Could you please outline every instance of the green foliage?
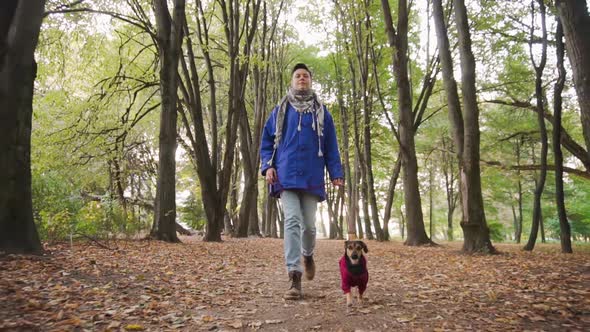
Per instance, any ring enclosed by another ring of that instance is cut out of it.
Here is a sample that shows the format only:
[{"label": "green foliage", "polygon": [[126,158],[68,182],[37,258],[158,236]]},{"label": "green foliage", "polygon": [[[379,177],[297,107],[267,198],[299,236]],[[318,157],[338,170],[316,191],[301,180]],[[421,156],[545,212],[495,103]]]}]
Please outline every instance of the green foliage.
[{"label": "green foliage", "polygon": [[36,221],[37,228],[39,232],[41,240],[45,240],[52,242],[63,240],[72,234],[72,217],[70,212],[66,209],[61,211],[53,212],[44,210],[38,211]]},{"label": "green foliage", "polygon": [[42,241],[54,242],[66,240],[70,236],[77,237],[81,235],[104,238],[114,235],[123,235],[130,236],[146,229],[147,225],[141,224],[138,219],[132,217],[115,201],[109,198],[107,193],[100,201],[85,201],[81,196],[73,194],[77,185],[64,177],[60,173],[54,172],[41,173],[33,172],[32,184],[34,219]]},{"label": "green foliage", "polygon": [[[584,220],[576,219],[569,219],[568,221],[570,228],[571,234],[574,240],[578,239],[579,240],[590,238],[590,222],[588,219]],[[546,227],[547,232],[550,237],[555,239],[559,239],[561,234],[560,227],[559,219],[556,217],[552,217],[547,220]]]},{"label": "green foliage", "polygon": [[206,217],[201,198],[198,201],[197,198],[198,194],[191,192],[184,202],[182,206],[178,208],[179,212],[179,217],[181,221],[188,225],[192,228],[196,230],[203,230],[206,223]]},{"label": "green foliage", "polygon": [[33,212],[35,223],[42,240],[54,241],[66,238],[73,230],[73,217],[81,207],[83,203],[80,198],[70,195],[74,187],[68,179],[60,174],[55,172],[39,173],[33,171],[32,176]]},{"label": "green foliage", "polygon": [[488,223],[488,227],[491,240],[497,242],[502,242],[504,241],[506,236],[505,231],[505,226],[501,223],[497,221],[493,220],[489,220]]},{"label": "green foliage", "polygon": [[[566,178],[565,184],[566,188],[566,212],[571,231],[572,238],[580,240],[590,238],[590,183],[586,180],[575,177],[570,178]],[[547,228],[549,233],[552,238],[559,239],[560,231],[559,220],[555,212],[549,217]]]}]

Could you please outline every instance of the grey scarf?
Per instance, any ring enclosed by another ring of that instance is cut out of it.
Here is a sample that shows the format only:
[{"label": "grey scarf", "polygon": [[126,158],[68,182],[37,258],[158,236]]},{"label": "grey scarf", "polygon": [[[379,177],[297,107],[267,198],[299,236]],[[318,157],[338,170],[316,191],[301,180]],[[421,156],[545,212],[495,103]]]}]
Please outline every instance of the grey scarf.
[{"label": "grey scarf", "polygon": [[273,154],[271,158],[268,162],[268,165],[272,165],[275,153],[279,145],[281,139],[285,115],[287,107],[287,102],[295,108],[299,115],[298,131],[301,131],[301,121],[303,113],[313,113],[312,129],[317,130],[318,138],[318,156],[323,157],[321,146],[320,136],[323,136],[324,120],[324,109],[323,105],[319,100],[315,91],[311,89],[307,90],[296,90],[290,87],[286,94],[282,99],[278,105],[279,109],[276,118],[275,133],[275,137],[273,149]]}]

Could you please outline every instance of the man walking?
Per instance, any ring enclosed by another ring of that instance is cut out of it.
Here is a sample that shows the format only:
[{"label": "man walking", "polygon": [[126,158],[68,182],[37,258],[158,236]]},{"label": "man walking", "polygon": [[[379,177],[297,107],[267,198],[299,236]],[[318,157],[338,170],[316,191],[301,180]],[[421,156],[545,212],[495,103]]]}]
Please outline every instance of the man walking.
[{"label": "man walking", "polygon": [[[314,252],[316,237],[315,216],[318,203],[326,199],[324,173],[327,168],[332,185],[341,186],[345,183],[341,164],[335,128],[332,116],[320,101],[312,87],[312,73],[305,64],[299,63],[294,66],[289,90],[272,112],[263,130],[261,145],[261,172],[271,187],[271,195],[281,198],[284,214],[284,247],[285,263],[291,284],[284,296],[285,299],[302,299],[301,282],[303,270],[307,280],[313,280],[315,273]],[[304,268],[300,265],[303,254]]]}]

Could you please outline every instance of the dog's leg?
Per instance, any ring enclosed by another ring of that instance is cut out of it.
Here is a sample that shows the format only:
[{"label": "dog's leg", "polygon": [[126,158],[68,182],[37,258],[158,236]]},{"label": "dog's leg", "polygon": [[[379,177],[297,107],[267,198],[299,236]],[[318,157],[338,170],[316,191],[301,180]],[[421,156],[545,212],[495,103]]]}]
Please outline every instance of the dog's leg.
[{"label": "dog's leg", "polygon": [[346,296],[346,303],[347,307],[351,307],[352,305],[352,289],[351,292],[347,293]]},{"label": "dog's leg", "polygon": [[358,306],[362,306],[363,304],[363,294],[359,291],[361,290],[359,290],[357,298],[357,304]]}]

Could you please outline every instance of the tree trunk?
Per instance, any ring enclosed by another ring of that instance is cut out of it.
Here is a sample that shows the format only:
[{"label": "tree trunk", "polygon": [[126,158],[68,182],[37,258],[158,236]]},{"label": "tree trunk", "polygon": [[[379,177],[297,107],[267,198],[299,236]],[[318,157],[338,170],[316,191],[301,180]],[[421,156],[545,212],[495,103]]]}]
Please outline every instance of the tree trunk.
[{"label": "tree trunk", "polygon": [[564,196],[563,173],[563,158],[560,141],[561,133],[562,103],[562,93],[566,78],[566,73],[564,65],[564,56],[563,31],[561,21],[558,19],[556,31],[557,59],[557,65],[559,76],[554,89],[554,111],[553,134],[553,148],[555,168],[556,203],[560,227],[560,233],[561,251],[564,253],[572,253],[571,236],[570,226],[567,219]]},{"label": "tree trunk", "polygon": [[277,238],[278,236],[277,229],[277,225],[279,220],[278,213],[279,212],[277,207],[278,203],[277,203],[275,198],[269,196],[268,201],[269,199],[270,212],[269,216],[270,230],[270,237],[273,238]]},{"label": "tree trunk", "polygon": [[404,216],[403,211],[400,206],[399,210],[400,216],[400,228],[401,238],[404,239],[405,237],[405,223],[406,225],[405,218],[405,214]]},{"label": "tree trunk", "polygon": [[544,220],[543,215],[541,212],[540,219],[540,227],[541,239],[541,243],[546,243],[545,231],[544,224]]},{"label": "tree trunk", "polygon": [[[361,187],[362,169],[361,164],[360,143],[360,139],[358,119],[359,108],[357,104],[358,99],[356,95],[355,95],[352,102],[353,106],[351,111],[353,120],[353,140],[355,152],[354,157],[354,172],[350,180],[352,187],[352,193],[350,211],[351,209],[350,218],[353,220],[348,223],[357,223],[358,236],[364,239],[362,223],[360,216],[360,211],[361,207],[359,203],[362,189]],[[351,81],[351,87],[353,94],[357,94],[356,83],[356,72],[351,57],[348,60],[349,69],[351,76],[350,83]],[[370,229],[364,231],[370,231]]]},{"label": "tree trunk", "polygon": [[250,219],[248,230],[248,234],[250,235],[257,236],[261,236],[260,225],[258,213],[258,189],[256,185],[255,184],[254,192],[250,199],[252,200],[251,204],[253,207],[250,212],[250,216],[249,221]]},{"label": "tree trunk", "polygon": [[[210,47],[209,26],[200,1],[196,1],[198,12],[195,16],[197,25],[196,31],[208,76],[207,82],[210,96],[209,98],[210,144],[208,144],[206,135],[201,96],[200,95],[201,89],[196,64],[196,58],[193,53],[191,36],[185,21],[185,28],[187,57],[182,57],[183,70],[185,78],[181,86],[184,98],[190,111],[191,124],[183,113],[183,122],[188,135],[191,139],[198,177],[201,184],[201,190],[207,221],[203,241],[221,241],[221,233],[226,224],[227,210],[225,206],[231,182],[232,166],[234,155],[234,148],[237,134],[235,113],[228,112],[225,130],[225,147],[231,147],[222,152],[221,140],[217,133],[219,124],[224,123],[221,112],[217,113],[216,92],[216,83],[213,64],[209,53]],[[212,146],[209,152],[208,146]]]},{"label": "tree trunk", "polygon": [[[252,78],[254,94],[254,123],[252,133],[250,155],[254,180],[251,198],[252,207],[248,231],[249,235],[260,235],[258,216],[258,190],[257,180],[260,160],[259,150],[260,146],[258,143],[261,139],[264,124],[263,120],[266,116],[269,108],[267,104],[268,86],[268,80],[270,73],[270,67],[267,63],[271,52],[274,36],[280,15],[276,15],[269,26],[267,20],[269,16],[267,9],[267,3],[264,2],[262,8],[262,23],[261,32],[257,34],[255,52],[254,56],[260,59],[260,62],[254,62],[252,70]],[[279,14],[282,9],[284,2],[279,3]]]},{"label": "tree trunk", "polygon": [[327,200],[326,201],[328,209],[329,223],[329,231],[330,239],[336,239],[338,236],[339,230],[337,214],[337,210],[336,201],[333,197],[333,191],[332,193],[328,192]]},{"label": "tree trunk", "polygon": [[563,30],[565,38],[565,44],[573,73],[573,78],[580,108],[582,126],[588,157],[590,159],[590,37],[590,18],[587,7],[586,0],[556,0],[556,5],[560,20],[563,26]]},{"label": "tree trunk", "polygon": [[366,184],[363,179],[362,189],[363,189],[362,201],[363,213],[362,220],[364,224],[366,239],[371,240],[375,239],[375,238],[371,224],[371,219],[369,213],[369,209],[368,202],[366,202],[367,198],[367,189]]},{"label": "tree trunk", "polygon": [[262,236],[267,237],[268,237],[270,233],[269,212],[269,203],[268,196],[265,196],[265,200],[264,198],[262,205],[263,204],[262,208],[263,210],[261,224],[261,232]]},{"label": "tree trunk", "polygon": [[[530,235],[527,243],[523,249],[529,251],[534,249],[539,227],[542,220],[541,201],[546,179],[547,167],[548,140],[544,117],[545,108],[544,103],[545,96],[544,96],[542,76],[546,61],[547,47],[547,35],[545,21],[545,6],[543,0],[538,0],[540,5],[541,21],[543,41],[540,65],[536,65],[534,58],[532,47],[533,33],[533,27],[531,27],[531,34],[529,46],[530,57],[536,73],[535,88],[537,116],[540,131],[541,149],[541,166],[538,180],[536,186],[534,197],[532,226]],[[536,0],[532,0],[531,5],[532,9],[530,14],[534,17],[535,13],[534,8],[534,4]]]},{"label": "tree trunk", "polygon": [[[203,114],[199,76],[195,63],[196,59],[192,51],[192,42],[186,24],[184,28],[187,33],[187,56],[182,58],[184,80],[181,89],[184,99],[190,111],[191,123],[185,113],[181,113],[183,122],[191,143],[197,166],[197,171],[201,185],[201,189],[207,220],[207,226],[203,241],[221,241],[221,232],[224,226],[224,220],[231,180],[237,137],[238,126],[241,115],[238,103],[244,94],[243,85],[239,85],[239,79],[234,79],[247,72],[247,67],[239,67],[236,63],[236,54],[230,54],[230,85],[228,93],[228,107],[225,122],[222,118],[222,113],[214,114],[216,109],[214,68],[209,54],[210,44],[208,30],[210,26],[202,9],[201,2],[197,2],[199,14],[195,15],[197,20],[197,35],[202,51],[208,73],[208,82],[210,94],[210,116],[211,128],[216,129],[219,123],[225,123],[224,134],[225,150],[219,144],[216,130],[211,131],[211,145],[207,141]],[[239,42],[239,34],[235,32],[236,24],[224,24],[225,39],[233,45],[227,49],[231,51],[236,50],[235,44]],[[229,22],[228,9],[233,17],[237,17],[238,8],[233,1],[229,1],[229,9],[225,1],[219,0],[224,22]],[[246,33],[247,43],[251,44],[254,29],[250,26],[250,30]],[[191,67],[186,64],[185,59]]]},{"label": "tree trunk", "polygon": [[[363,10],[365,15],[364,22],[366,33],[366,37],[359,36],[357,43],[359,44],[356,49],[358,50],[357,58],[360,65],[361,79],[361,93],[363,101],[363,148],[364,164],[363,162],[365,180],[367,188],[367,195],[365,199],[371,210],[371,218],[373,226],[375,230],[375,236],[378,241],[384,241],[385,239],[382,228],[379,221],[379,216],[374,185],[374,180],[372,164],[371,139],[371,123],[372,103],[371,96],[373,92],[369,87],[368,81],[369,77],[369,50],[372,32],[369,10],[365,1]],[[362,28],[359,20],[358,29],[359,35],[362,35]]]},{"label": "tree trunk", "polygon": [[233,228],[232,221],[230,216],[231,216],[230,212],[226,209],[224,212],[224,230],[223,232],[228,235],[232,234],[233,230]]},{"label": "tree trunk", "polygon": [[[230,235],[234,235],[238,226],[239,215],[238,202],[239,194],[238,190],[241,186],[239,182],[242,167],[239,159],[235,157],[233,168],[231,172],[231,180],[228,199],[229,203],[229,209],[228,213],[231,224],[229,225],[226,224],[224,228],[225,234]],[[234,153],[238,155],[238,149],[237,146]]]},{"label": "tree trunk", "polygon": [[[229,80],[229,89],[228,93],[230,113],[235,112],[238,119],[238,125],[240,141],[240,148],[245,182],[242,202],[240,208],[238,225],[235,236],[240,237],[248,236],[248,231],[254,231],[258,234],[258,215],[256,206],[257,198],[256,188],[258,173],[258,158],[259,138],[258,131],[253,138],[244,101],[245,97],[246,80],[249,72],[249,59],[256,30],[259,22],[258,17],[260,9],[261,0],[246,3],[245,7],[241,6],[241,2],[234,0],[220,1],[229,56],[230,67]],[[258,108],[254,128],[259,128],[262,120],[263,108]]]},{"label": "tree trunk", "polygon": [[33,218],[31,183],[31,167],[30,154],[34,85],[37,69],[34,54],[37,45],[45,4],[45,0],[27,1],[5,0],[0,9],[0,71],[0,171],[0,231],[0,252],[15,253],[41,254],[43,250]]},{"label": "tree trunk", "polygon": [[[353,200],[354,199],[353,192],[355,185],[354,181],[352,179],[350,162],[349,143],[348,120],[348,109],[345,105],[343,95],[344,88],[343,85],[344,78],[341,72],[339,62],[334,57],[334,66],[338,88],[337,91],[337,101],[341,116],[342,148],[341,147],[344,157],[344,165],[346,192],[346,201],[345,205],[347,208],[346,215],[348,239],[352,239],[357,237],[357,231],[355,221],[355,214]],[[338,45],[336,55],[339,56],[341,52]]]},{"label": "tree trunk", "polygon": [[401,156],[399,153],[396,162],[393,168],[391,176],[389,182],[388,190],[386,198],[386,203],[384,209],[384,214],[383,223],[384,235],[387,230],[386,236],[387,234],[387,240],[389,240],[389,233],[388,228],[389,222],[391,218],[391,212],[395,195],[395,190],[401,169]]},{"label": "tree trunk", "polygon": [[447,144],[449,140],[443,135],[442,142],[443,147],[442,158],[442,163],[443,161],[442,169],[444,176],[445,191],[447,206],[447,226],[446,235],[447,241],[454,241],[453,226],[453,217],[457,204],[458,195],[455,191],[456,175],[456,171],[454,167],[456,163],[451,152],[453,147],[453,143]]},{"label": "tree trunk", "polygon": [[493,253],[497,252],[490,242],[489,231],[486,221],[481,187],[479,149],[480,144],[479,117],[479,111],[477,103],[475,80],[475,63],[471,47],[471,41],[467,13],[464,0],[454,0],[456,26],[457,27],[461,61],[462,83],[462,89],[464,109],[463,120],[464,138],[463,136],[460,176],[463,217],[461,224],[464,234],[463,251],[469,253],[478,252]]},{"label": "tree trunk", "polygon": [[344,197],[345,191],[343,187],[338,187],[338,199],[339,205],[338,203],[339,209],[339,223],[340,235],[339,239],[344,239],[344,225],[345,221],[344,214],[344,209],[345,201],[344,203],[345,198]]},{"label": "tree trunk", "polygon": [[[522,208],[523,194],[522,187],[521,172],[517,170],[517,175],[518,179],[517,183],[518,197],[518,213],[519,211],[518,217],[517,224],[515,228],[515,242],[520,244],[521,240],[523,221],[523,206]],[[520,165],[522,141],[523,138],[521,136],[517,142],[516,151],[517,165]]]},{"label": "tree trunk", "polygon": [[434,181],[433,176],[433,172],[432,168],[435,165],[431,165],[431,167],[429,170],[429,235],[431,239],[434,239],[434,222],[433,195],[433,183]]},{"label": "tree trunk", "polygon": [[399,114],[399,134],[402,159],[404,194],[407,224],[407,238],[404,244],[414,246],[432,243],[425,231],[419,187],[417,162],[414,138],[414,118],[412,108],[412,100],[408,75],[408,61],[407,57],[408,43],[408,6],[406,0],[398,0],[398,30],[397,35],[394,29],[388,0],[381,0],[384,15],[386,32],[388,36],[389,45],[392,50],[393,64],[397,86]]},{"label": "tree trunk", "polygon": [[363,214],[362,218],[364,225],[366,237],[367,239],[371,240],[375,239],[371,224],[371,220],[369,210],[368,188],[365,176],[366,176],[365,172],[362,172],[361,184],[362,194],[361,204],[362,206]]},{"label": "tree trunk", "polygon": [[514,239],[516,242],[516,232],[518,225],[518,219],[516,214],[516,210],[514,205],[511,205],[511,208],[513,216],[513,227],[515,231],[514,234]]},{"label": "tree trunk", "polygon": [[123,226],[125,227],[127,225],[128,213],[127,201],[125,198],[124,193],[126,185],[123,184],[123,177],[121,167],[117,158],[114,158],[112,163],[114,170],[114,178],[117,196],[117,199],[122,209],[124,222]]},{"label": "tree trunk", "polygon": [[182,26],[185,14],[185,0],[174,0],[174,12],[173,19],[171,19],[166,0],[154,0],[154,10],[157,26],[157,38],[160,55],[160,88],[162,109],[160,115],[159,152],[159,162],[157,182],[154,222],[151,233],[152,238],[169,242],[180,242],[176,233],[176,217],[175,186],[176,164],[175,159],[177,131],[176,127],[177,121],[177,111],[178,67],[182,37]]}]

